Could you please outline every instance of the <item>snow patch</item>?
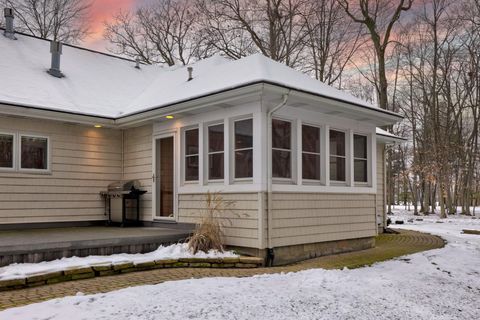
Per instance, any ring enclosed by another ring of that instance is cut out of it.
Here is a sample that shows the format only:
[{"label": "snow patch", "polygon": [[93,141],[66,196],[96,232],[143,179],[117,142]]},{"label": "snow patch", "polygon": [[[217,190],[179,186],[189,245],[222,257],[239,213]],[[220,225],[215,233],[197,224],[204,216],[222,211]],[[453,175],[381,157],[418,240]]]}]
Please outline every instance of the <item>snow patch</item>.
[{"label": "snow patch", "polygon": [[13,264],[0,268],[0,280],[23,278],[37,274],[93,266],[114,264],[127,263],[129,262],[138,263],[157,260],[168,259],[191,258],[214,258],[237,257],[239,256],[231,251],[220,252],[216,250],[212,250],[207,253],[201,251],[194,254],[190,251],[187,244],[175,244],[167,246],[161,246],[155,251],[143,254],[117,254],[104,256],[71,257],[37,263],[31,263]]}]

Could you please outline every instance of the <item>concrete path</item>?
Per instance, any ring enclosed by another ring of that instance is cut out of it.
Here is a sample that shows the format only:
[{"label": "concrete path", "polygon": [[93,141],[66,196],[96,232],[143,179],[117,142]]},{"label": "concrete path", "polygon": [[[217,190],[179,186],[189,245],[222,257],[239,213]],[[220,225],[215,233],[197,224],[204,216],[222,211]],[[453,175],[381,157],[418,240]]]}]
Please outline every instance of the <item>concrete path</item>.
[{"label": "concrete path", "polygon": [[330,269],[348,267],[352,268],[390,259],[404,255],[431,249],[444,247],[444,241],[439,237],[412,231],[401,231],[401,234],[385,234],[377,237],[377,244],[375,248],[361,251],[321,257],[286,266],[269,268],[247,269],[218,269],[184,268],[161,269],[123,274],[112,276],[73,281],[32,288],[0,292],[0,310],[13,307],[76,294],[78,292],[89,294],[105,292],[138,285],[152,285],[167,281],[172,281],[192,278],[215,277],[245,277],[260,274],[286,272],[292,272],[314,268],[323,268]]}]

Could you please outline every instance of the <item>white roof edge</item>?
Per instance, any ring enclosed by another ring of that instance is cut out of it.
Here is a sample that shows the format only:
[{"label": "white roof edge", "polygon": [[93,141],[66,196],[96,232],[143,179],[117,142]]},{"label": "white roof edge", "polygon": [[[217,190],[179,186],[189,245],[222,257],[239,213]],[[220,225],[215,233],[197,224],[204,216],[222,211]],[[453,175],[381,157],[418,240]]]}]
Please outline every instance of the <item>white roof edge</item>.
[{"label": "white roof edge", "polygon": [[53,110],[28,106],[14,105],[0,102],[0,115],[19,117],[28,117],[36,119],[41,119],[66,122],[71,123],[88,125],[97,124],[107,127],[115,127],[115,120],[111,118],[95,115],[72,113],[60,110]]},{"label": "white roof edge", "polygon": [[387,131],[377,127],[376,130],[377,140],[385,142],[396,143],[403,143],[407,141],[408,139],[395,135]]},{"label": "white roof edge", "polygon": [[[176,106],[197,100],[206,98],[210,96],[230,94],[229,92],[233,93],[239,90],[241,91],[245,91],[245,89],[255,87],[259,85],[267,85],[296,92],[314,96],[319,96],[318,94],[311,92],[307,92],[300,89],[288,87],[282,84],[270,82],[271,81],[257,81],[252,83],[248,83],[222,90],[218,92],[214,92],[204,95],[192,97],[186,101],[179,101],[170,105],[159,105],[155,107],[115,117],[98,114],[78,112],[71,112],[59,109],[51,108],[47,108],[40,106],[36,106],[32,104],[18,104],[5,101],[0,101],[4,106],[12,106],[10,110],[4,110],[5,112],[0,111],[0,113],[9,114],[15,113],[14,108],[18,108],[34,110],[33,112],[28,112],[29,116],[36,117],[43,113],[52,115],[53,114],[66,114],[71,122],[76,117],[81,118],[94,118],[107,119],[119,124],[125,122],[130,122],[126,119],[136,118],[138,115],[147,114],[164,109],[176,108]],[[322,98],[340,102],[357,108],[364,108],[364,110],[377,113],[381,113],[385,116],[398,118],[403,116],[389,111],[360,105],[326,96],[321,96]],[[396,137],[386,131],[382,130],[387,136]],[[172,112],[176,110],[171,110],[168,112]],[[403,138],[397,137],[399,139]]]},{"label": "white roof edge", "polygon": [[116,120],[127,118],[140,114],[154,111],[156,110],[199,99],[236,90],[242,90],[247,87],[262,85],[272,86],[280,89],[281,90],[287,90],[311,96],[313,96],[338,102],[347,105],[351,107],[360,108],[366,111],[372,112],[396,119],[395,123],[403,118],[403,116],[397,113],[387,110],[357,103],[330,96],[309,91],[268,80],[258,80],[250,82],[243,83],[214,92],[207,93],[196,96],[192,96],[185,100],[181,100],[170,104],[158,104],[155,106],[141,110],[131,112],[115,117]]},{"label": "white roof edge", "polygon": [[359,108],[364,111],[377,113],[390,118],[396,119],[395,123],[403,119],[404,118],[401,114],[388,110],[372,106],[366,103],[362,104],[335,97],[330,96],[325,94],[321,94],[307,90],[291,86],[286,85],[279,82],[265,80],[261,82],[268,86],[273,86],[282,89],[286,89],[294,92],[298,95],[307,95],[311,97],[314,96],[320,98],[338,102],[345,105],[352,107]]}]

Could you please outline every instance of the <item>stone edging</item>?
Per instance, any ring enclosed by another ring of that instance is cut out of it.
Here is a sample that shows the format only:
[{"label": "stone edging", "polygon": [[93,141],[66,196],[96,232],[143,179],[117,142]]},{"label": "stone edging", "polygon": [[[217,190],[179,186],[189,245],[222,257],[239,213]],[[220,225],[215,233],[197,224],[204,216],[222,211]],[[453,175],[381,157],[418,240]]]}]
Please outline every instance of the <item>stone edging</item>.
[{"label": "stone edging", "polygon": [[0,280],[0,291],[4,291],[50,284],[68,281],[119,274],[124,273],[165,268],[256,268],[263,265],[263,259],[255,257],[240,257],[236,258],[190,258],[168,259],[140,262],[136,263],[132,262],[128,262],[115,264],[100,264],[84,267],[67,269],[60,271],[33,274],[23,278],[16,278],[4,280]]}]

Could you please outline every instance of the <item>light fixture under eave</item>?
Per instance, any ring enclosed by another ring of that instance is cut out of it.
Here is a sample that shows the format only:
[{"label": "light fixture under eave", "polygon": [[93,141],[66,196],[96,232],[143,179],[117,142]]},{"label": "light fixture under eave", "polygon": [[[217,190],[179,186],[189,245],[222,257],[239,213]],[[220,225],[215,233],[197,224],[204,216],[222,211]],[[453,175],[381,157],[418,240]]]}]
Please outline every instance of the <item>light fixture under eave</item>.
[{"label": "light fixture under eave", "polygon": [[172,115],[168,115],[164,117],[167,119],[172,119],[175,117]]},{"label": "light fixture under eave", "polygon": [[94,127],[97,128],[102,128],[103,126],[99,124],[95,124]]}]

